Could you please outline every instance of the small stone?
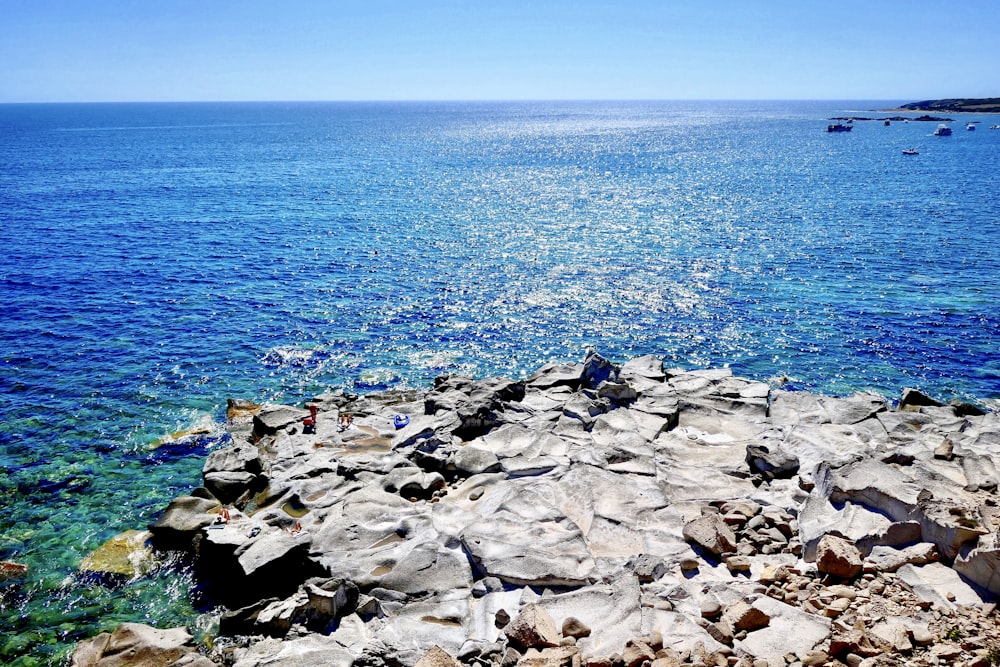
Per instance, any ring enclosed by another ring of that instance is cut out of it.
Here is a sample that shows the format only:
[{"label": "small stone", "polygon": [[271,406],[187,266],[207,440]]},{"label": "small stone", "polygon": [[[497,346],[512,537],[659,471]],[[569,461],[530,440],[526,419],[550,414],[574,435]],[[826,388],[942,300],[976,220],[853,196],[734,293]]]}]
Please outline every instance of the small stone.
[{"label": "small stone", "polygon": [[584,638],[590,636],[591,630],[585,623],[574,617],[567,617],[562,624],[561,632],[564,637]]},{"label": "small stone", "polygon": [[717,618],[722,612],[722,608],[718,601],[709,598],[704,600],[701,605],[701,613],[703,618]]},{"label": "small stone", "polygon": [[751,569],[751,562],[749,558],[745,556],[738,555],[734,556],[730,556],[725,559],[725,563],[730,572],[736,573],[741,572],[749,572]]},{"label": "small stone", "polygon": [[917,627],[912,629],[912,638],[914,643],[919,646],[926,646],[934,643],[935,637],[926,626],[922,627]]},{"label": "small stone", "polygon": [[759,582],[766,584],[771,584],[780,581],[786,581],[789,575],[789,569],[787,565],[769,565],[762,571],[759,577]]},{"label": "small stone", "polygon": [[808,650],[801,658],[801,663],[806,667],[816,667],[825,663],[831,658],[826,652],[819,650]]},{"label": "small stone", "polygon": [[699,561],[694,558],[683,558],[680,562],[680,566],[682,571],[686,572],[690,572],[699,569]]},{"label": "small stone", "polygon": [[851,600],[847,598],[837,598],[826,607],[827,616],[837,617],[849,608],[851,604]]}]

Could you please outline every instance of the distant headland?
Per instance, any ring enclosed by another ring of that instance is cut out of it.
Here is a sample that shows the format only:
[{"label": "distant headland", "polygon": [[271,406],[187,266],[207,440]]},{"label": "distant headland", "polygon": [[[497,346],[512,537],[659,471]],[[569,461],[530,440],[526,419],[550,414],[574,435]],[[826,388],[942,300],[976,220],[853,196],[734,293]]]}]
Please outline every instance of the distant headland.
[{"label": "distant headland", "polygon": [[901,105],[898,110],[933,112],[957,112],[980,113],[1000,113],[1000,97],[996,98],[974,98],[930,100],[911,103]]}]

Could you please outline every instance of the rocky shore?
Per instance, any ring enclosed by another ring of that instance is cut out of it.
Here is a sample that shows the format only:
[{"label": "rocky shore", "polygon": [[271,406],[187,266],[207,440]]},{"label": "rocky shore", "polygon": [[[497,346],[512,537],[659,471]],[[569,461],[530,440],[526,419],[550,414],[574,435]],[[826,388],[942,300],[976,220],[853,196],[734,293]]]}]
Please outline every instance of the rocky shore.
[{"label": "rocky shore", "polygon": [[[838,398],[782,390],[720,370],[669,370],[656,357],[641,357],[619,366],[591,352],[582,363],[549,364],[522,381],[441,376],[428,391],[320,395],[301,407],[229,402],[230,444],[207,457],[201,488],[172,502],[149,530],[154,550],[188,552],[202,586],[221,612],[217,634],[199,647],[183,628],[157,630],[133,623],[78,645],[73,665],[304,665],[457,667],[578,667],[967,665],[1000,664],[1000,634],[993,596],[1000,592],[1000,515],[996,495],[1000,416],[968,404],[945,405],[909,389],[895,405],[874,394]],[[147,562],[134,535],[128,562]]]}]

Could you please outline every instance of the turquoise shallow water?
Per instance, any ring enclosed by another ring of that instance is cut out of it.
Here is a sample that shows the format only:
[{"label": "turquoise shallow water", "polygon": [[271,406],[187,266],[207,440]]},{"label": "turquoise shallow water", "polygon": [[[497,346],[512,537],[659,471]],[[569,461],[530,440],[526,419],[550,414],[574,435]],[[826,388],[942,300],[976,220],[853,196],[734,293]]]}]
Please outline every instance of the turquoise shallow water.
[{"label": "turquoise shallow water", "polygon": [[[144,527],[172,497],[197,485],[202,461],[215,437],[153,450],[154,443],[176,430],[221,422],[227,397],[296,401],[331,388],[423,387],[440,373],[522,376],[551,359],[579,360],[589,344],[616,361],[651,352],[680,367],[729,366],[738,374],[764,379],[789,376],[793,387],[840,394],[867,389],[894,396],[914,385],[942,398],[1000,399],[998,247],[1000,132],[987,130],[996,117],[961,117],[951,138],[932,137],[935,124],[858,122],[851,133],[826,134],[829,116],[872,114],[883,102],[700,103],[0,105],[0,425],[0,559],[27,563],[32,572],[24,582],[0,584],[0,662],[22,665],[58,661],[74,640],[129,619],[161,625],[194,622],[187,576],[166,573],[113,589],[74,576],[81,559],[107,538],[125,529]],[[972,133],[963,129],[967,120],[982,120]]]}]

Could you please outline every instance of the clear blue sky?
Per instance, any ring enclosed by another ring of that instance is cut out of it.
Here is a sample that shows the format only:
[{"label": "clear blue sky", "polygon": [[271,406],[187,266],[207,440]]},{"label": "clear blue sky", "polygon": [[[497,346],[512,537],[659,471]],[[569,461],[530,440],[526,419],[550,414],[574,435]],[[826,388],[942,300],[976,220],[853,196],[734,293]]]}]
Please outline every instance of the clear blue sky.
[{"label": "clear blue sky", "polygon": [[1000,0],[965,0],[953,3],[936,0],[639,0],[635,1],[543,0],[0,0],[0,102],[69,101],[273,100],[609,99],[921,99],[964,96],[1000,96]]}]

